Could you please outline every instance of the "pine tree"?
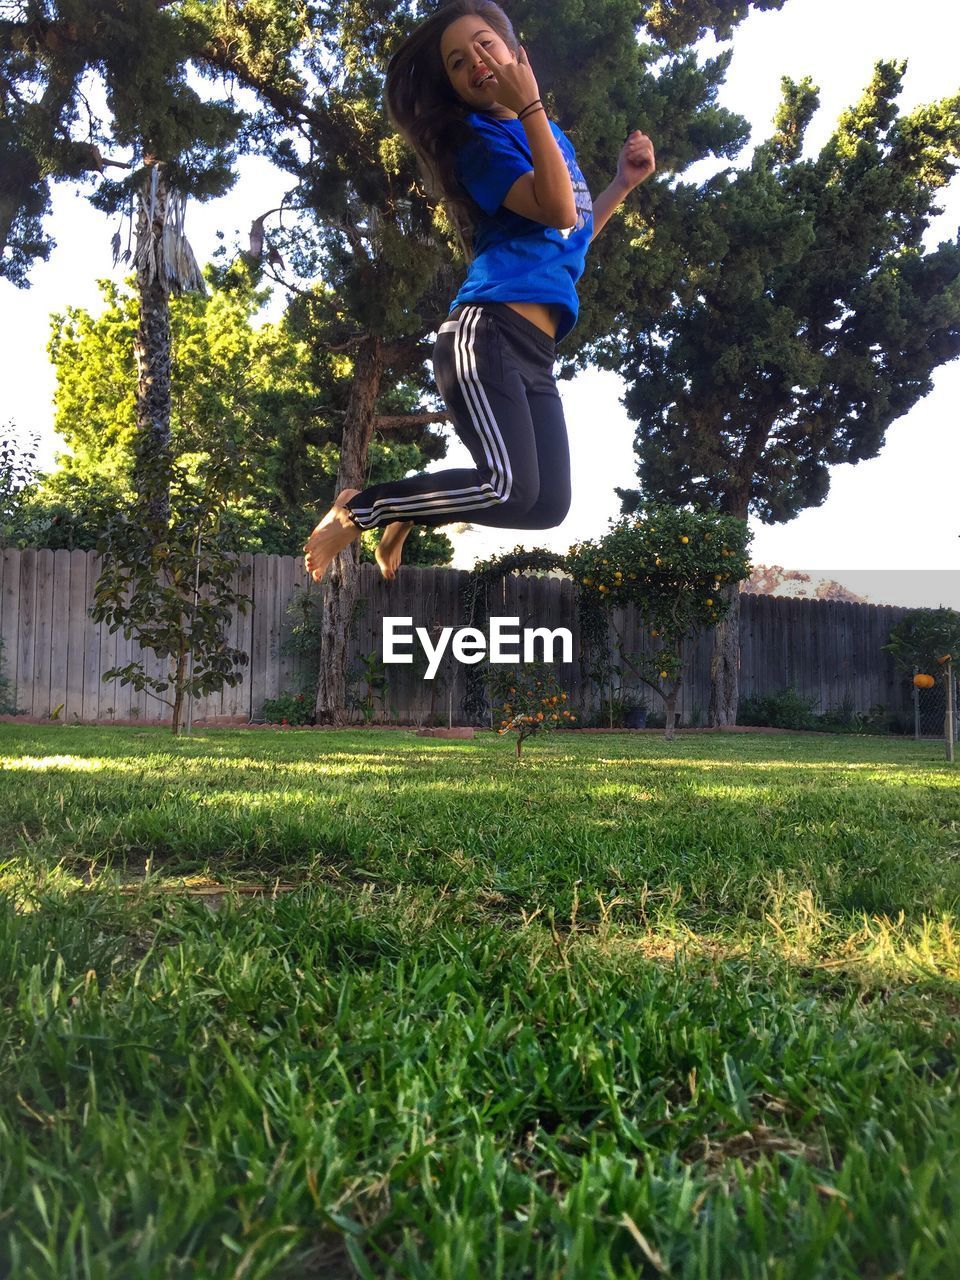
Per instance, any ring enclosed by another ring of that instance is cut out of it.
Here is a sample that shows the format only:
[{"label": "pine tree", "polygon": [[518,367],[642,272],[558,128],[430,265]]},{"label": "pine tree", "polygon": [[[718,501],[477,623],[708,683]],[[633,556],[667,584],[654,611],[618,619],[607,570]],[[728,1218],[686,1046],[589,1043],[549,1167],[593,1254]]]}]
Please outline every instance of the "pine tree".
[{"label": "pine tree", "polygon": [[[931,390],[933,370],[960,353],[960,242],[946,242],[925,253],[921,238],[937,208],[933,200],[955,171],[960,147],[960,96],[921,106],[901,118],[896,103],[906,63],[880,62],[859,102],[844,114],[818,156],[800,159],[804,134],[819,102],[809,78],[796,83],[785,77],[773,135],[756,148],[749,167],[721,173],[698,186],[681,185],[647,212],[632,214],[634,276],[647,282],[624,321],[627,332],[638,332],[651,312],[659,318],[641,342],[607,343],[600,362],[619,371],[629,384],[624,403],[635,422],[640,490],[618,490],[627,514],[644,498],[721,510],[744,519],[751,513],[767,524],[786,522],[827,498],[830,465],[863,461],[880,453],[888,426]],[[738,609],[735,605],[715,636],[710,723],[735,723],[737,704]]]}]

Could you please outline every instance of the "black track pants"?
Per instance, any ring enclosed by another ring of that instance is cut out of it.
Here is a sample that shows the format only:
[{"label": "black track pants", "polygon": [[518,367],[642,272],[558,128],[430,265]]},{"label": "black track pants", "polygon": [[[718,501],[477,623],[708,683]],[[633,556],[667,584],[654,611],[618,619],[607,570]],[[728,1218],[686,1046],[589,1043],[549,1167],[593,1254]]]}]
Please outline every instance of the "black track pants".
[{"label": "black track pants", "polygon": [[440,328],[432,357],[436,382],[450,412],[457,433],[470,452],[476,467],[437,471],[369,487],[350,499],[346,506],[357,526],[365,530],[403,519],[430,526],[460,521],[505,528],[544,529],[561,524],[570,505],[570,470],[568,441],[562,405],[553,374],[556,347],[550,336],[503,303],[488,303],[457,306]]}]

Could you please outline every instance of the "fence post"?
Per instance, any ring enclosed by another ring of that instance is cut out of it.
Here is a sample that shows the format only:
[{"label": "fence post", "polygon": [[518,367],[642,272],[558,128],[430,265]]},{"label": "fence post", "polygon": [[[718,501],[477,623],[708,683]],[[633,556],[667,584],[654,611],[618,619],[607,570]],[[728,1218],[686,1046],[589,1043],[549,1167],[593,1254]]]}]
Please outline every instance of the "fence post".
[{"label": "fence post", "polygon": [[[919,696],[919,689],[914,683],[912,686],[912,692],[914,712],[914,726],[915,730],[914,734],[916,742],[920,740],[920,719]],[[918,674],[918,667],[913,667],[913,675]]]},{"label": "fence post", "polygon": [[947,761],[952,763],[954,759],[954,679],[952,669],[952,659],[948,658],[946,662],[945,682],[946,686],[945,731],[945,748]]}]

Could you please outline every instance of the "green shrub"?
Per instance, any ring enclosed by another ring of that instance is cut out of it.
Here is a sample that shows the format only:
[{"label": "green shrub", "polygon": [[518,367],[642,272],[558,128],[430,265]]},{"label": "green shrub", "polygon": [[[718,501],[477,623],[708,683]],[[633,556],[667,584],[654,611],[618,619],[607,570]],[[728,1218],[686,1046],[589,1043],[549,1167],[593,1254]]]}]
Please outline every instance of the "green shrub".
[{"label": "green shrub", "polygon": [[827,731],[857,733],[862,732],[864,717],[856,712],[854,699],[847,694],[841,701],[818,716],[819,726]]},{"label": "green shrub", "polygon": [[260,716],[268,723],[286,723],[292,725],[301,725],[309,722],[313,719],[314,706],[304,693],[295,693],[286,690],[278,698],[264,700]]},{"label": "green shrub", "polygon": [[814,709],[818,700],[806,698],[791,685],[774,694],[760,695],[742,699],[739,706],[738,724],[802,730],[817,730],[836,733],[871,734],[907,733],[912,731],[912,724],[908,724],[903,716],[880,705],[873,706],[868,713],[856,712],[854,699],[847,694],[838,703],[818,715]]},{"label": "green shrub", "polygon": [[817,699],[808,699],[791,685],[774,694],[753,696],[740,700],[737,721],[739,725],[774,727],[790,729],[816,729],[821,727],[820,718],[815,711]]}]

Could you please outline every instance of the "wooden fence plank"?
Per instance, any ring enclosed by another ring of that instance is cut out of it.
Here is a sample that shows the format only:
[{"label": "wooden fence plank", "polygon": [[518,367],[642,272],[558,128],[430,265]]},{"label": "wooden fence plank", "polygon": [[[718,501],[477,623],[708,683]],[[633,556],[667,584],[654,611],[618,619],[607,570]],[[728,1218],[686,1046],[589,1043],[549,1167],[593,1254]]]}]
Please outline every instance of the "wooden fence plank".
[{"label": "wooden fence plank", "polygon": [[9,698],[12,707],[18,707],[18,677],[20,610],[20,571],[21,551],[9,548],[2,551],[2,586],[0,590],[0,636],[3,642],[2,657],[2,668],[9,685]]},{"label": "wooden fence plank", "polygon": [[48,717],[52,708],[50,699],[54,584],[54,551],[42,548],[37,554],[36,571],[36,612],[33,675],[33,715]]},{"label": "wooden fence plank", "polygon": [[87,564],[89,553],[82,550],[75,550],[67,553],[69,557],[69,591],[65,629],[67,654],[65,707],[61,717],[66,724],[83,717],[83,692],[85,649],[91,622],[87,616]]},{"label": "wooden fence plank", "polygon": [[268,597],[269,593],[269,556],[256,556],[252,571],[252,590],[254,605],[251,633],[250,668],[251,706],[254,719],[260,719],[264,701],[267,696],[266,665],[269,637]]},{"label": "wooden fence plank", "polygon": [[81,718],[86,722],[96,722],[99,714],[101,660],[100,656],[101,634],[105,624],[93,622],[89,615],[89,610],[93,605],[93,594],[99,571],[100,558],[95,551],[87,551],[85,565],[85,593],[88,604],[83,632],[83,662]]},{"label": "wooden fence plank", "polygon": [[[292,692],[299,692],[295,671],[295,659],[290,647],[294,621],[290,613],[290,607],[293,601],[295,576],[295,558],[287,556],[279,556],[279,625],[278,648],[279,686],[283,689],[288,689]],[[225,693],[231,692],[225,686]]]},{"label": "wooden fence plank", "polygon": [[281,658],[282,616],[283,609],[281,557],[277,555],[270,555],[269,560],[270,573],[269,582],[267,648],[267,656],[265,686],[268,697],[277,698],[284,690],[280,677],[281,673],[280,662]]},{"label": "wooden fence plank", "polygon": [[[247,655],[248,661],[242,668],[242,681],[233,691],[237,701],[238,714],[245,714],[251,718],[255,717],[252,702],[252,678],[251,663],[254,604],[251,598],[244,613],[239,615],[237,625],[237,647]],[[248,597],[253,596],[253,570],[254,556],[250,553],[242,553],[237,557],[238,567],[238,581],[241,592]]]},{"label": "wooden fence plank", "polygon": [[20,586],[19,597],[20,621],[18,647],[18,710],[31,716],[35,714],[34,673],[34,657],[35,651],[38,583],[37,572],[39,553],[35,548],[23,549],[20,558]]},{"label": "wooden fence plank", "polygon": [[69,634],[70,590],[70,551],[58,548],[53,554],[53,595],[51,609],[51,624],[50,655],[51,671],[50,694],[51,714],[55,713],[60,720],[65,722],[68,718],[65,714],[67,695],[67,649]]}]

